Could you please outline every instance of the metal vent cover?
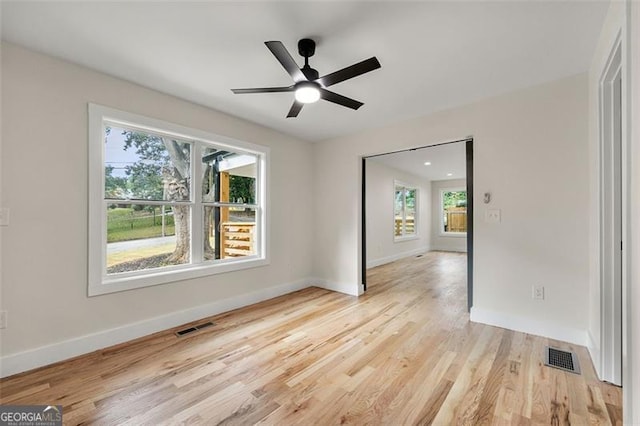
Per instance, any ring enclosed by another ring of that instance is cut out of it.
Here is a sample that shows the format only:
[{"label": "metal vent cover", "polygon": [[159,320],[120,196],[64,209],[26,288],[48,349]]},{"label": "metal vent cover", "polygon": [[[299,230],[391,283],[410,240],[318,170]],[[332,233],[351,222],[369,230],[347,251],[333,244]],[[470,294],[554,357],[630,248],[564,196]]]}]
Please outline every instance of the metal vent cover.
[{"label": "metal vent cover", "polygon": [[547,346],[545,349],[545,365],[580,375],[580,369],[577,357],[573,352],[566,351],[556,348]]},{"label": "metal vent cover", "polygon": [[204,323],[178,331],[175,334],[179,337],[181,337],[186,335],[214,325],[216,324],[210,321],[205,323]]}]

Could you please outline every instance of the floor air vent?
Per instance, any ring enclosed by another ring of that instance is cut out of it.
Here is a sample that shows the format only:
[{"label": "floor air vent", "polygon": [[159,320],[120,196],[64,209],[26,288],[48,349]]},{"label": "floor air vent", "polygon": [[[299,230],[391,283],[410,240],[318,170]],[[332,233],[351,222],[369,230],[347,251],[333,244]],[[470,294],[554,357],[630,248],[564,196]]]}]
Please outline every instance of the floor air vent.
[{"label": "floor air vent", "polygon": [[181,337],[205,328],[215,325],[213,322],[209,321],[209,322],[204,323],[178,331],[175,334],[179,337]]},{"label": "floor air vent", "polygon": [[571,372],[576,374],[580,374],[580,370],[578,362],[576,355],[572,352],[564,351],[556,348],[550,347],[546,347],[545,352],[545,365],[556,368]]}]

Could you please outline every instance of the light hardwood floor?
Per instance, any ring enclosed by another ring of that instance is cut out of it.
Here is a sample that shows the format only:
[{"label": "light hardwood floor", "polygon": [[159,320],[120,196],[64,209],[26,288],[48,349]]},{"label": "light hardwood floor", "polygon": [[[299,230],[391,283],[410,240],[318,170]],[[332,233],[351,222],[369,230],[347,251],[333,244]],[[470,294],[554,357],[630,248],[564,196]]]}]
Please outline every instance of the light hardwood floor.
[{"label": "light hardwood floor", "polygon": [[[419,258],[413,257],[369,270],[369,291],[359,299],[314,287],[211,318],[217,324],[187,337],[176,337],[171,330],[0,381],[1,404],[63,404],[65,424],[258,424],[279,425],[381,424],[390,425],[417,424],[515,424],[621,424],[621,389],[597,381],[586,348],[493,327],[470,323],[466,311],[465,254],[433,252]],[[581,376],[543,366],[543,347],[549,344],[576,351],[583,371]]]}]

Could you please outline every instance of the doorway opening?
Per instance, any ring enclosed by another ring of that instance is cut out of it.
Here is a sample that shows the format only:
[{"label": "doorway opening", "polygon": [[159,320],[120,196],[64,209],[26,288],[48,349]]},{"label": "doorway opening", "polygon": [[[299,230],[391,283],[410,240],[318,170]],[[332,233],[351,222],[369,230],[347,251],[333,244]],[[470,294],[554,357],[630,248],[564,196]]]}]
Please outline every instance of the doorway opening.
[{"label": "doorway opening", "polygon": [[362,247],[361,272],[363,287],[367,291],[367,276],[369,269],[410,257],[420,257],[429,251],[437,251],[466,253],[467,275],[467,309],[472,308],[473,296],[473,138],[467,138],[462,140],[362,157],[362,235]]}]

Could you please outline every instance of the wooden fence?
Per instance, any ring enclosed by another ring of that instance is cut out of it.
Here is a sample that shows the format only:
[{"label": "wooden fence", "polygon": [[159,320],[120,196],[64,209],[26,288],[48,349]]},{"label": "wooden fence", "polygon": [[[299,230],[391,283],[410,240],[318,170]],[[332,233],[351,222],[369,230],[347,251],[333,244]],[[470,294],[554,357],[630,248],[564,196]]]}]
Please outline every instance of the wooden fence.
[{"label": "wooden fence", "polygon": [[254,231],[255,227],[255,223],[249,222],[223,222],[221,228],[221,244],[222,258],[238,257],[251,255],[255,253],[255,236]]},{"label": "wooden fence", "polygon": [[467,232],[467,214],[466,207],[453,207],[445,210],[446,220],[445,232]]}]

